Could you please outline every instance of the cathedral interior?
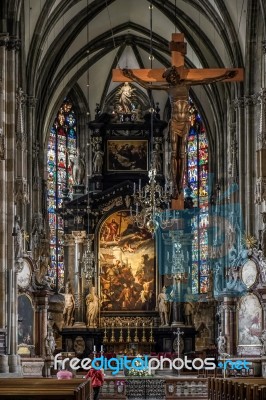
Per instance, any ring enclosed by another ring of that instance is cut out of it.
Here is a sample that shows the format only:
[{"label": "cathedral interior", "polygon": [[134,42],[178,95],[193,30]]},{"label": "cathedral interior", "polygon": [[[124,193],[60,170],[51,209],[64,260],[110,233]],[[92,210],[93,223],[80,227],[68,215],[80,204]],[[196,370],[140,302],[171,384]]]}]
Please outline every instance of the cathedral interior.
[{"label": "cathedral interior", "polygon": [[[120,370],[117,376],[111,373],[112,365],[105,369],[105,381],[100,394],[101,399],[258,399],[266,399],[266,243],[266,3],[262,0],[41,0],[2,0],[0,12],[0,301],[0,399],[21,399],[18,393],[29,393],[27,399],[90,399],[80,380],[87,373],[70,367],[72,358],[138,359],[170,360],[164,368],[151,374],[144,369]],[[73,374],[76,393],[62,398],[63,385],[53,387],[56,376],[55,360],[71,360],[64,364]],[[207,358],[214,361],[214,369],[196,366],[205,364]],[[50,398],[43,382],[47,382],[55,392]],[[36,394],[30,386],[33,379],[40,385]],[[181,359],[181,368],[173,368],[175,358]],[[188,359],[193,368],[183,363]]]}]

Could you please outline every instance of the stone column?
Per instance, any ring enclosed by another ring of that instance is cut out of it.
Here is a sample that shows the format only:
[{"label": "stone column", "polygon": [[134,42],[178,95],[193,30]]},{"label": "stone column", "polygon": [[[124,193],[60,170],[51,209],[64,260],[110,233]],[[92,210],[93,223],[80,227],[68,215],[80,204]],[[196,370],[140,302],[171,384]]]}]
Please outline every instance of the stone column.
[{"label": "stone column", "polygon": [[16,170],[15,191],[15,195],[16,213],[20,216],[22,224],[23,229],[26,230],[26,205],[29,200],[26,165],[27,165],[26,153],[27,145],[27,138],[25,133],[24,120],[24,115],[23,110],[25,102],[26,97],[22,89],[20,87],[16,95],[16,103],[17,107],[16,118]]},{"label": "stone column", "polygon": [[234,310],[234,306],[232,303],[232,299],[228,297],[224,297],[223,309],[224,311],[224,335],[226,338],[226,352],[230,354],[232,356],[234,353],[234,341],[236,341],[235,332]]},{"label": "stone column", "polygon": [[48,302],[48,298],[49,292],[47,291],[43,291],[37,294],[36,301],[35,326],[35,331],[36,337],[39,339],[37,343],[36,341],[35,349],[36,355],[38,355],[44,358],[46,357],[45,340],[47,333],[48,320],[47,318]]},{"label": "stone column", "polygon": [[243,136],[245,131],[244,116],[244,98],[237,98],[233,103],[236,113],[236,142],[238,143],[239,165],[239,201],[242,206],[243,218],[244,218],[247,211],[245,207],[245,179],[246,163],[246,159],[245,140],[243,140]]},{"label": "stone column", "polygon": [[[1,211],[0,224],[0,328],[5,331],[7,322],[6,319],[6,303],[7,305],[6,296],[7,291],[6,288],[6,270],[7,266],[6,259],[7,256],[6,251],[6,199],[6,126],[6,112],[5,107],[6,101],[5,96],[6,74],[6,44],[8,40],[8,36],[4,34],[0,34],[0,207]],[[8,372],[7,357],[1,356],[0,365],[0,372]]]},{"label": "stone column", "polygon": [[[35,127],[35,108],[37,103],[37,99],[32,96],[27,96],[26,109],[27,131],[27,154],[26,152],[27,160],[27,178],[29,191],[29,195],[30,203],[27,208],[27,231],[30,232],[32,228],[33,224],[33,215],[35,217],[41,215],[42,211],[42,179],[40,175],[39,166],[39,144],[35,143],[33,150],[33,134]],[[35,159],[33,164],[33,155]]]},{"label": "stone column", "polygon": [[75,253],[74,276],[74,286],[75,308],[75,321],[74,328],[81,328],[86,326],[83,320],[83,312],[84,304],[82,293],[82,282],[81,267],[81,263],[83,248],[83,244],[86,237],[86,231],[71,231],[75,241]]},{"label": "stone column", "polygon": [[259,94],[258,99],[260,103],[260,126],[257,137],[257,168],[256,175],[257,179],[256,186],[255,202],[259,205],[263,204],[263,211],[266,211],[265,202],[266,204],[266,161],[265,163],[266,155],[266,88],[262,88]]},{"label": "stone column", "polygon": [[64,255],[65,275],[65,284],[68,279],[71,283],[71,287],[74,288],[74,283],[75,263],[75,240],[72,234],[65,234],[64,237]]},{"label": "stone column", "polygon": [[7,53],[6,64],[7,68],[6,81],[6,127],[7,147],[6,156],[6,195],[8,199],[6,209],[7,214],[6,221],[7,247],[7,264],[9,280],[9,286],[7,291],[8,313],[8,325],[7,346],[9,354],[9,368],[10,372],[18,372],[17,357],[17,299],[18,295],[17,290],[17,282],[14,246],[14,241],[12,238],[15,216],[16,215],[14,198],[15,188],[15,162],[16,158],[15,133],[16,129],[15,125],[16,107],[16,69],[17,61],[16,52],[20,47],[20,41],[16,38],[10,38],[7,43]]}]

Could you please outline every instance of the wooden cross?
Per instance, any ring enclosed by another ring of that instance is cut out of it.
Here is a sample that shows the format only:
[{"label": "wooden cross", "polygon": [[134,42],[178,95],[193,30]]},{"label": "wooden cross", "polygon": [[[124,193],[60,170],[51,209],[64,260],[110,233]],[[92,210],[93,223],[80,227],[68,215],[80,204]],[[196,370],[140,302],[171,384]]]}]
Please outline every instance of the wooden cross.
[{"label": "wooden cross", "polygon": [[[224,74],[228,71],[236,71],[236,76],[222,80],[224,82],[243,81],[244,77],[244,70],[240,68],[213,68],[209,69],[205,68],[201,69],[188,69],[184,68],[184,60],[186,52],[186,44],[184,41],[184,33],[172,33],[172,40],[169,47],[170,47],[172,59],[172,66],[179,68],[180,78],[189,81],[198,81],[202,80],[202,84],[207,79],[214,79]],[[133,69],[132,71],[136,77],[144,81],[153,83],[158,82],[166,82],[165,78],[161,77],[166,69],[159,68],[161,69]],[[113,82],[127,82],[131,80],[128,77],[124,76],[122,69],[115,69],[113,72]]]},{"label": "wooden cross", "polygon": [[[184,157],[184,153],[186,137],[189,129],[189,87],[193,85],[206,84],[217,82],[232,82],[243,81],[244,77],[244,70],[239,68],[189,69],[184,68],[184,59],[186,52],[186,44],[184,41],[184,34],[180,33],[173,33],[170,47],[172,58],[172,67],[167,69],[136,69],[132,70],[124,69],[117,69],[113,70],[113,81],[118,82],[128,82],[133,81],[139,83],[143,88],[154,90],[167,90],[171,104],[172,114],[169,123],[169,132],[171,146],[170,169],[171,180],[175,188],[174,203],[172,201],[172,208],[179,209],[183,208],[182,189],[185,162]],[[178,194],[180,200],[178,202]]]}]

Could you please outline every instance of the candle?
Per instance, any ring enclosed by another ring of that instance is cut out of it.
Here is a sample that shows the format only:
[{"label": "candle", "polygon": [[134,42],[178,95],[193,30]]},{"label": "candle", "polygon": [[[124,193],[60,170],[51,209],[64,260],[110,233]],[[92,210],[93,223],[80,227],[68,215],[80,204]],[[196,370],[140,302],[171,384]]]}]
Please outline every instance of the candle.
[{"label": "candle", "polygon": [[96,352],[96,345],[93,346],[93,351]]},{"label": "candle", "polygon": [[101,352],[103,352],[103,345],[101,345]]},{"label": "candle", "polygon": [[134,181],[133,190],[134,195],[136,192],[136,183]]}]

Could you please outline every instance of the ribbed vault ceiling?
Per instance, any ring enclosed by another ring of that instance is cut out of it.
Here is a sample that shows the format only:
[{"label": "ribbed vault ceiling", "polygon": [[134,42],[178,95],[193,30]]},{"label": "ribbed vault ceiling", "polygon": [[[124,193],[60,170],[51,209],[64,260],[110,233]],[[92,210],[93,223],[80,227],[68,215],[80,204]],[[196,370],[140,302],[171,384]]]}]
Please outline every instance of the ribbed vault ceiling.
[{"label": "ribbed vault ceiling", "polygon": [[[186,67],[202,68],[215,67],[242,67],[244,63],[245,36],[247,7],[246,0],[152,0],[152,13],[150,8],[151,2],[147,0],[26,0],[23,2],[14,0],[6,3],[6,12],[12,14],[12,6],[20,14],[16,17],[21,20],[23,49],[27,67],[25,78],[25,84],[27,93],[38,98],[39,128],[45,136],[54,117],[56,110],[67,93],[74,89],[84,105],[83,111],[87,110],[93,120],[95,104],[100,103],[102,108],[106,97],[118,84],[112,83],[111,72],[114,67],[129,68],[150,67],[151,37],[152,36],[153,67],[168,67],[171,61],[168,46],[172,32],[184,32],[187,44]],[[221,110],[228,88],[228,83],[194,87],[190,94],[198,106],[209,127],[213,129],[223,121]],[[153,91],[154,100],[160,102],[160,107],[163,112],[167,99],[166,93]],[[239,91],[239,85],[231,84]]]}]

